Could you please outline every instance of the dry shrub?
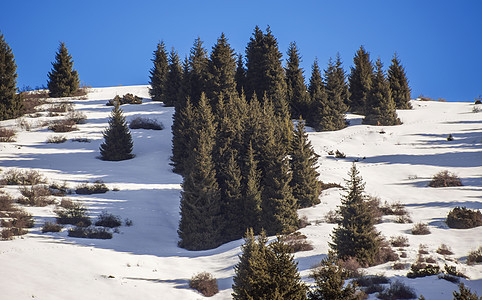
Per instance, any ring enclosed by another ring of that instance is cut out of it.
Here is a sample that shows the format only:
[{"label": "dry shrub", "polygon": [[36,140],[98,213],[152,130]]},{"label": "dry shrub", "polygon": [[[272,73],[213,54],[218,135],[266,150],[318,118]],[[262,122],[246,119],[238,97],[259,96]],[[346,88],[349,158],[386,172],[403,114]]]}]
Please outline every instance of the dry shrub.
[{"label": "dry shrub", "polygon": [[407,215],[408,213],[405,207],[402,203],[398,202],[390,204],[389,205],[387,201],[385,201],[384,205],[380,207],[380,209],[384,215],[396,215],[400,216],[403,215]]},{"label": "dry shrub", "polygon": [[69,230],[68,235],[70,237],[82,238],[99,239],[111,239],[113,236],[113,234],[104,228],[81,227],[80,227],[76,227]]},{"label": "dry shrub", "polygon": [[393,247],[407,247],[409,246],[408,239],[407,237],[399,236],[395,237],[391,237],[390,242]]},{"label": "dry shrub", "polygon": [[379,293],[377,296],[377,298],[385,300],[400,299],[411,299],[416,298],[416,294],[412,288],[406,285],[402,282],[398,280],[395,280],[395,281],[391,283],[389,288],[384,291]]},{"label": "dry shrub", "polygon": [[407,253],[404,251],[402,251],[400,255],[400,258],[407,258]]},{"label": "dry shrub", "polygon": [[54,182],[49,185],[49,189],[50,189],[52,195],[57,196],[64,196],[68,194],[71,194],[72,192],[69,188],[66,181],[65,180],[62,184],[55,182]]},{"label": "dry shrub", "polygon": [[340,184],[334,183],[326,183],[319,181],[320,189],[321,191],[326,190],[332,188],[338,188],[343,189],[343,188]]},{"label": "dry shrub", "polygon": [[90,143],[90,140],[87,138],[73,138],[72,141],[74,142],[89,143]]},{"label": "dry shrub", "polygon": [[407,277],[410,278],[424,277],[429,276],[436,275],[440,273],[441,273],[440,267],[437,265],[427,264],[418,262],[416,263],[411,265],[411,270],[407,273]]},{"label": "dry shrub", "polygon": [[36,90],[38,91],[26,92],[22,92],[21,95],[23,99],[23,114],[32,114],[37,112],[37,107],[46,103],[45,99],[49,98],[48,91],[44,90]]},{"label": "dry shrub", "polygon": [[79,227],[83,227],[90,226],[92,223],[90,219],[87,214],[87,208],[79,203],[72,202],[71,206],[67,208],[58,209],[54,211],[57,215],[57,223],[62,224],[69,224],[74,225]]},{"label": "dry shrub", "polygon": [[468,278],[464,273],[457,271],[456,266],[449,266],[446,264],[445,263],[444,268],[445,272],[450,275],[454,276],[468,279]]},{"label": "dry shrub", "polygon": [[338,260],[338,265],[344,269],[347,273],[348,278],[357,278],[363,276],[363,271],[359,271],[363,266],[359,263],[357,259],[353,257],[350,257],[344,260]]},{"label": "dry shrub", "polygon": [[431,187],[447,187],[462,186],[462,183],[459,177],[453,173],[449,172],[447,169],[436,174],[432,177],[432,179],[428,185]]},{"label": "dry shrub", "polygon": [[476,250],[469,252],[468,256],[467,257],[467,263],[468,265],[472,265],[480,263],[482,263],[482,246]]},{"label": "dry shrub", "polygon": [[408,214],[406,215],[401,215],[397,216],[397,218],[395,220],[396,223],[404,224],[408,223],[412,223],[413,222],[409,215]]},{"label": "dry shrub", "polygon": [[426,254],[430,254],[429,253],[427,250],[427,246],[422,244],[420,244],[419,247],[418,254],[422,255]]},{"label": "dry shrub", "polygon": [[87,85],[83,84],[82,84],[80,88],[79,88],[70,95],[73,97],[81,97],[78,99],[82,100],[86,100],[87,98],[88,97],[82,97],[87,95],[91,87]]},{"label": "dry shrub", "polygon": [[435,251],[439,254],[444,255],[452,255],[453,253],[450,248],[446,245],[445,244],[441,244],[437,250]]},{"label": "dry shrub", "polygon": [[72,111],[67,114],[66,118],[76,124],[84,124],[87,118],[87,117],[84,113],[76,111]]},{"label": "dry shrub", "polygon": [[46,142],[49,143],[53,143],[58,144],[63,143],[67,141],[67,138],[64,136],[52,136],[48,138]]},{"label": "dry shrub", "polygon": [[[307,216],[301,216],[303,217],[299,218],[299,228],[304,228],[311,224],[308,220]],[[115,187],[113,190],[115,191]]]},{"label": "dry shrub", "polygon": [[100,226],[112,228],[118,227],[122,225],[122,221],[120,217],[121,216],[114,216],[114,215],[107,212],[108,211],[103,211],[98,217],[98,218],[95,223],[95,226]]},{"label": "dry shrub", "polygon": [[382,264],[391,261],[395,261],[399,259],[398,253],[397,255],[395,251],[394,252],[390,245],[386,240],[382,239],[380,241],[379,255],[376,258],[375,265]]},{"label": "dry shrub", "polygon": [[482,226],[482,214],[479,210],[475,210],[469,209],[465,207],[456,207],[450,211],[447,217],[446,221],[447,225],[451,228],[462,229],[474,228],[475,227]]},{"label": "dry shrub", "polygon": [[52,195],[49,188],[43,185],[34,185],[29,187],[21,187],[19,190],[23,197],[17,198],[17,202],[24,205],[37,206],[46,206],[55,203],[55,200],[50,196]]},{"label": "dry shrub", "polygon": [[15,142],[15,137],[16,133],[13,129],[1,128],[0,129],[0,142]]},{"label": "dry shrub", "polygon": [[423,223],[416,223],[411,230],[411,233],[414,235],[426,235],[430,234],[430,231],[427,224]]},{"label": "dry shrub", "polygon": [[132,129],[145,129],[156,130],[160,130],[164,129],[164,125],[160,122],[154,119],[139,117],[135,117],[129,124],[129,128]]},{"label": "dry shrub", "polygon": [[334,210],[331,210],[327,212],[325,216],[325,221],[328,223],[333,224],[337,224],[342,218],[338,211]]},{"label": "dry shrub", "polygon": [[390,281],[386,276],[382,275],[366,275],[358,278],[353,281],[359,286],[366,287],[377,284],[386,284],[390,283]]},{"label": "dry shrub", "polygon": [[142,104],[142,98],[141,98],[130,93],[128,93],[121,97],[117,95],[111,100],[110,100],[105,104],[108,106],[114,106],[114,103],[117,102],[121,105],[128,104]]},{"label": "dry shrub", "polygon": [[93,182],[95,183],[89,184],[88,182],[78,185],[75,190],[76,193],[82,195],[89,195],[94,194],[105,193],[110,190],[109,189],[102,180],[97,180]]},{"label": "dry shrub", "polygon": [[203,295],[207,297],[213,296],[214,295],[218,293],[218,286],[216,278],[211,274],[207,272],[201,272],[201,273],[194,275],[189,282],[189,286],[194,289],[198,291]]},{"label": "dry shrub", "polygon": [[37,171],[33,170],[29,170],[23,171],[16,169],[9,169],[8,171],[4,172],[3,177],[0,184],[13,185],[34,185],[39,184],[46,183],[46,179]]},{"label": "dry shrub", "polygon": [[406,269],[407,265],[408,264],[400,263],[395,263],[392,265],[392,269],[397,270],[402,270]]},{"label": "dry shrub", "polygon": [[12,240],[15,235],[15,229],[11,228],[4,228],[1,232],[1,239],[4,240]]},{"label": "dry shrub", "polygon": [[63,113],[68,111],[72,111],[74,109],[72,103],[67,101],[63,101],[63,102],[52,104],[49,106],[48,111],[51,113]]},{"label": "dry shrub", "polygon": [[77,204],[73,201],[70,199],[62,199],[59,206],[63,208],[68,209],[74,208]]},{"label": "dry shrub", "polygon": [[42,228],[42,233],[51,232],[59,232],[61,231],[63,227],[59,224],[54,223],[50,222],[45,222]]},{"label": "dry shrub", "polygon": [[292,254],[293,253],[303,251],[308,251],[313,250],[313,246],[310,242],[306,240],[308,238],[305,236],[298,232],[294,232],[294,233],[287,235],[285,235],[281,237],[281,241],[285,243]]},{"label": "dry shrub", "polygon": [[436,261],[433,257],[429,257],[425,259],[426,264],[427,263],[434,264],[436,263]]},{"label": "dry shrub", "polygon": [[383,215],[382,209],[381,211],[380,206],[380,198],[373,196],[368,196],[367,199],[367,203],[373,219],[375,222],[376,223],[380,223]]},{"label": "dry shrub", "polygon": [[8,213],[6,218],[1,220],[1,226],[5,228],[2,231],[2,239],[7,240],[11,239],[15,236],[19,236],[28,233],[27,228],[32,228],[34,225],[34,221],[31,215],[26,212],[22,210],[15,210]]},{"label": "dry shrub", "polygon": [[336,150],[335,153],[335,158],[346,158],[346,157],[345,153],[341,152],[338,150]]},{"label": "dry shrub", "polygon": [[[14,201],[13,197],[11,195],[7,194],[0,194],[0,211],[4,211],[7,212],[15,210],[13,205]],[[1,212],[0,214],[0,218],[2,216]]]},{"label": "dry shrub", "polygon": [[70,119],[63,119],[65,120],[60,120],[52,122],[48,127],[48,129],[53,131],[56,132],[69,132],[73,131],[78,130],[77,125],[76,127],[76,122]]}]

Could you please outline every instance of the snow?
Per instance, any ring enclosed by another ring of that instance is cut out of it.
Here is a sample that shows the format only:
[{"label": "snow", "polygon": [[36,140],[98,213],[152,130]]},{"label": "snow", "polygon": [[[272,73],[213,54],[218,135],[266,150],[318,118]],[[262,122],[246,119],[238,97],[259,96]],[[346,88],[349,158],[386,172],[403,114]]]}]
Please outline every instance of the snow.
[{"label": "snow", "polygon": [[[86,196],[70,195],[73,199],[85,201],[93,218],[103,210],[133,220],[133,227],[122,227],[112,240],[101,240],[70,238],[65,230],[59,233],[41,233],[42,223],[54,220],[54,206],[26,209],[35,216],[35,227],[26,235],[13,240],[0,242],[0,291],[3,299],[169,299],[198,299],[204,296],[189,288],[188,282],[192,275],[204,271],[211,272],[218,280],[220,292],[211,299],[230,299],[232,280],[243,240],[237,240],[208,251],[188,251],[177,247],[178,238],[179,204],[182,177],[171,172],[170,168],[172,108],[163,107],[161,103],[149,101],[148,86],[122,86],[91,89],[86,100],[70,98],[75,104],[75,109],[86,114],[88,120],[76,131],[58,135],[39,125],[50,117],[22,118],[33,126],[30,131],[20,130],[18,119],[0,122],[2,126],[17,127],[17,142],[0,144],[0,164],[3,171],[13,168],[37,170],[54,182],[66,181],[72,187],[86,181],[103,180],[108,186],[120,190]],[[349,115],[350,126],[340,131],[319,133],[309,130],[309,137],[320,158],[320,180],[343,184],[353,160],[358,159],[358,167],[365,182],[367,193],[390,203],[400,202],[406,205],[413,221],[428,223],[432,234],[419,236],[409,234],[413,224],[397,224],[387,217],[376,227],[387,237],[402,235],[409,239],[410,247],[406,248],[407,256],[400,261],[408,264],[416,261],[419,244],[426,245],[430,253],[443,268],[444,260],[435,251],[443,243],[451,247],[453,263],[471,279],[462,282],[482,296],[482,265],[466,266],[465,261],[468,252],[482,246],[482,227],[460,230],[450,229],[443,223],[448,211],[458,205],[482,210],[482,113],[472,113],[473,103],[424,102],[412,100],[413,110],[397,111],[403,123],[399,126],[381,127],[361,125],[361,116]],[[104,104],[115,96],[130,93],[145,98],[142,105],[122,105],[127,120],[143,115],[161,121],[166,129],[161,131],[132,130],[135,158],[127,161],[110,162],[99,160],[99,145],[103,142],[102,131],[106,128],[111,108]],[[323,222],[325,214],[339,205],[341,190],[335,188],[324,191],[319,206],[299,210],[300,216],[306,216],[312,225],[301,229],[315,249],[295,254],[303,280],[309,281],[310,269],[328,254],[328,242],[334,225]],[[384,274],[392,279],[400,279],[428,299],[452,299],[452,291],[458,289],[456,285],[435,276],[413,279],[405,278],[407,270],[393,270],[388,263],[364,270],[368,274]],[[453,188],[431,188],[426,185],[433,174],[445,169],[457,173],[465,186]],[[63,135],[70,140],[61,144],[46,144],[47,137]],[[327,153],[336,150],[346,153],[346,159],[337,159]],[[90,143],[72,142],[70,138],[89,138]],[[16,196],[16,187],[8,186],[3,189]],[[452,134],[455,141],[446,141],[447,134]]]}]

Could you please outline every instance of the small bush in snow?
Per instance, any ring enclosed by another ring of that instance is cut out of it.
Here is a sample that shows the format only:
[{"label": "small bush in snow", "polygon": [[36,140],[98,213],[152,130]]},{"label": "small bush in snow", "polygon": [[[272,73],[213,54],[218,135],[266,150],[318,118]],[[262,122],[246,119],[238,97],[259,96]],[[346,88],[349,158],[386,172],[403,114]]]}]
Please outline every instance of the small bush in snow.
[{"label": "small bush in snow", "polygon": [[467,264],[470,265],[481,263],[482,263],[482,246],[475,250],[470,252],[467,257]]},{"label": "small bush in snow", "polygon": [[79,227],[83,227],[90,226],[92,222],[91,221],[87,214],[87,209],[81,204],[73,202],[71,207],[67,208],[55,210],[55,212],[57,215],[57,223],[62,224],[68,224],[75,225]]},{"label": "small bush in snow", "polygon": [[294,233],[287,235],[282,236],[281,239],[288,247],[291,253],[293,253],[303,251],[308,251],[313,249],[313,245],[308,241],[307,242],[307,237],[298,232],[294,232]]},{"label": "small bush in snow", "polygon": [[42,228],[42,233],[51,232],[59,232],[61,231],[63,227],[59,224],[54,223],[50,222],[45,222],[45,223]]},{"label": "small bush in snow", "polygon": [[16,133],[13,129],[1,128],[0,129],[0,142],[15,142],[15,137]]},{"label": "small bush in snow", "polygon": [[39,184],[46,183],[46,179],[37,171],[33,170],[29,170],[23,171],[15,169],[10,169],[4,173],[3,178],[1,181],[1,184],[12,185],[35,185]]},{"label": "small bush in snow", "polygon": [[453,141],[454,139],[455,138],[451,135],[453,134],[449,134],[447,138],[447,141]]},{"label": "small bush in snow", "polygon": [[413,235],[426,235],[430,234],[430,231],[427,224],[423,223],[417,223],[412,227],[411,231]]},{"label": "small bush in snow", "polygon": [[447,217],[446,221],[447,225],[451,228],[464,229],[472,228],[482,226],[482,214],[479,210],[475,210],[469,209],[465,207],[456,207],[450,211]]},{"label": "small bush in snow", "polygon": [[459,291],[455,291],[453,292],[454,300],[480,300],[479,295],[478,297],[477,293],[473,292],[468,288],[465,287],[464,283],[461,283],[459,286]]},{"label": "small bush in snow", "polygon": [[380,299],[388,300],[395,299],[412,299],[416,298],[416,294],[412,288],[406,285],[400,281],[398,280],[397,280],[392,283],[391,283],[389,288],[384,291],[379,293],[377,296]]},{"label": "small bush in snow", "polygon": [[7,194],[0,194],[0,217],[2,217],[4,212],[14,211],[15,209],[13,205],[14,201],[13,197],[11,195]]},{"label": "small bush in snow", "polygon": [[411,271],[407,273],[407,277],[410,278],[424,277],[429,276],[436,275],[441,273],[440,267],[438,265],[434,265],[417,262],[417,263],[411,265]]},{"label": "small bush in snow", "polygon": [[363,276],[363,271],[359,271],[361,270],[362,266],[356,259],[357,258],[350,257],[344,260],[338,260],[337,264],[346,271],[346,275],[350,278],[357,278]]},{"label": "small bush in snow", "polygon": [[95,223],[96,226],[100,226],[112,228],[118,227],[122,225],[122,221],[120,217],[106,212],[107,211],[103,211],[98,217],[98,218]]},{"label": "small bush in snow", "polygon": [[114,106],[114,103],[117,102],[121,105],[128,104],[142,104],[142,98],[141,98],[130,93],[128,93],[121,97],[117,95],[111,100],[108,101],[108,103],[106,103],[106,106]]},{"label": "small bush in snow", "polygon": [[216,278],[211,274],[207,272],[203,272],[193,276],[190,281],[189,284],[190,287],[198,291],[203,295],[207,297],[213,296],[214,295],[218,293],[218,286]]},{"label": "small bush in snow", "polygon": [[457,271],[456,266],[449,266],[446,264],[445,263],[444,269],[445,273],[446,273],[453,276],[464,278],[469,278],[466,275],[461,272]]},{"label": "small bush in snow", "polygon": [[87,138],[73,138],[72,141],[74,142],[89,143],[90,143],[90,140]]},{"label": "small bush in snow", "polygon": [[331,210],[327,212],[325,216],[325,221],[328,223],[332,224],[336,224],[341,220],[341,216],[338,211],[334,210]]},{"label": "small bush in snow", "polygon": [[1,226],[4,227],[1,234],[3,240],[7,240],[11,239],[15,236],[21,236],[29,232],[25,228],[32,228],[34,225],[34,221],[31,215],[26,212],[22,210],[15,210],[8,213],[5,218],[1,220]]},{"label": "small bush in snow", "polygon": [[366,287],[371,285],[378,284],[386,284],[390,283],[390,281],[386,276],[380,275],[367,275],[356,279],[356,280],[353,281],[356,282],[358,286]]},{"label": "small bush in snow", "polygon": [[48,111],[51,113],[61,113],[74,110],[73,109],[73,103],[67,101],[63,101],[63,102],[52,104],[49,106]]},{"label": "small bush in snow", "polygon": [[443,244],[442,243],[436,251],[438,254],[445,255],[452,255],[453,253],[447,245]]},{"label": "small bush in snow", "polygon": [[462,182],[458,176],[452,173],[447,170],[445,170],[435,174],[432,178],[432,179],[428,185],[431,187],[445,187],[462,186]]},{"label": "small bush in snow", "polygon": [[105,184],[105,183],[100,180],[96,180],[91,184],[87,183],[83,183],[77,186],[75,192],[78,194],[84,195],[88,195],[101,193],[105,193],[110,190],[109,189]]},{"label": "small bush in snow", "polygon": [[346,158],[346,157],[345,153],[341,152],[338,150],[336,150],[335,153],[335,158]]},{"label": "small bush in snow", "polygon": [[77,126],[75,121],[68,119],[64,119],[66,120],[60,120],[52,122],[48,127],[48,129],[53,131],[56,132],[69,132],[73,131],[78,130]]},{"label": "small bush in snow", "polygon": [[113,236],[113,234],[105,229],[106,228],[101,228],[81,227],[76,227],[69,230],[68,235],[70,237],[82,238],[99,239],[111,239]]},{"label": "small bush in snow", "polygon": [[49,143],[53,143],[58,144],[63,143],[67,141],[67,138],[64,136],[52,136],[48,138],[46,142]]},{"label": "small bush in snow", "polygon": [[137,117],[130,121],[129,128],[132,129],[145,129],[156,130],[160,130],[164,129],[164,125],[158,121],[153,119],[140,117]]},{"label": "small bush in snow", "polygon": [[50,190],[47,186],[41,185],[34,185],[29,187],[21,187],[19,190],[23,197],[17,198],[17,202],[24,205],[35,206],[39,206],[41,207],[53,204],[56,201],[50,196],[52,195]]},{"label": "small bush in snow", "polygon": [[409,247],[408,238],[402,236],[398,236],[396,237],[392,237],[390,240],[391,245],[394,247]]},{"label": "small bush in snow", "polygon": [[67,120],[75,123],[76,124],[84,124],[86,119],[87,119],[86,115],[84,113],[76,111],[72,111],[67,114]]},{"label": "small bush in snow", "polygon": [[64,196],[67,194],[71,194],[72,192],[67,184],[67,183],[65,180],[62,184],[55,182],[54,182],[49,185],[49,189],[50,189],[52,195],[57,196]]},{"label": "small bush in snow", "polygon": [[396,270],[404,270],[407,266],[407,264],[401,263],[394,263],[392,266],[393,269]]}]

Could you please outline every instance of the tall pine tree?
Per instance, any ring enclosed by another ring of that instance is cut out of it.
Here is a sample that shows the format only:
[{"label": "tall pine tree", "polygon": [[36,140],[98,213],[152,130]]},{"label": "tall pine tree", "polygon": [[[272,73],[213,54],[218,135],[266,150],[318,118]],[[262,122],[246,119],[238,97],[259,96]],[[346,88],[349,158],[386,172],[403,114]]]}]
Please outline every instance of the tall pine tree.
[{"label": "tall pine tree", "polygon": [[411,109],[410,99],[411,97],[411,92],[406,75],[405,70],[401,63],[397,54],[395,53],[390,66],[388,70],[388,79],[393,100],[394,100],[397,109]]},{"label": "tall pine tree", "polygon": [[103,133],[104,139],[104,143],[100,145],[101,159],[109,161],[119,161],[129,159],[135,156],[132,154],[133,146],[132,137],[121,108],[119,102],[115,101],[109,122],[109,126]]},{"label": "tall pine tree", "polygon": [[314,127],[315,112],[320,110],[322,105],[324,102],[324,85],[320,70],[317,59],[316,58],[312,66],[312,71],[308,88],[309,98],[310,96],[310,102],[309,111],[305,117],[308,125]]},{"label": "tall pine tree", "polygon": [[4,35],[0,33],[0,121],[3,120],[19,117],[22,113],[22,109],[23,107],[21,95],[16,93],[17,89],[16,84],[17,84],[16,80],[17,76],[16,69],[17,67],[15,63],[14,56],[11,49],[4,39]]},{"label": "tall pine tree", "polygon": [[[157,101],[163,101],[164,92],[166,85],[166,80],[169,67],[168,59],[167,54],[165,47],[164,41],[162,41],[157,44],[157,48],[154,52],[154,58],[152,59],[154,66],[150,71],[149,82],[151,86],[149,90],[152,100]],[[173,106],[171,105],[166,105],[167,106]]]},{"label": "tall pine tree", "polygon": [[255,93],[258,97],[263,97],[266,90],[265,83],[265,63],[264,54],[265,52],[263,42],[264,44],[264,34],[260,28],[257,25],[254,30],[253,35],[250,39],[246,48],[246,89],[245,91],[247,99],[252,99]]},{"label": "tall pine tree", "polygon": [[301,116],[305,118],[308,115],[310,107],[310,99],[304,79],[303,70],[300,66],[301,58],[296,43],[292,42],[289,47],[287,65],[285,69],[287,88],[287,100],[291,108],[291,118],[298,118]]},{"label": "tall pine tree", "polygon": [[[189,70],[187,78],[189,87],[189,95],[193,104],[197,104],[201,96],[201,93],[205,92],[207,84],[208,78],[208,61],[207,52],[203,45],[203,43],[199,37],[194,41],[193,47],[191,49],[189,59]],[[183,73],[187,76],[186,72]]]},{"label": "tall pine tree", "polygon": [[243,199],[242,218],[240,218],[244,228],[253,228],[255,233],[259,233],[261,230],[261,205],[262,201],[261,174],[257,166],[257,162],[255,159],[254,151],[250,142],[244,159],[243,170],[242,193]]},{"label": "tall pine tree", "polygon": [[193,107],[189,98],[184,105],[178,105],[175,110],[173,117],[172,134],[172,154],[171,159],[173,168],[173,172],[183,175],[185,171],[187,162],[189,157],[191,148],[191,141],[195,133],[195,112]]},{"label": "tall pine tree", "polygon": [[380,240],[379,235],[374,226],[374,221],[370,207],[364,194],[364,185],[363,180],[354,162],[349,173],[350,178],[346,182],[347,194],[343,196],[339,210],[341,217],[337,227],[333,230],[332,238],[333,242],[329,244],[336,254],[338,258],[344,260],[353,257],[362,265],[369,266],[375,264],[380,248]]},{"label": "tall pine tree", "polygon": [[316,170],[317,166],[317,161],[319,156],[315,153],[304,127],[304,121],[300,119],[297,124],[294,134],[294,138],[292,143],[291,158],[290,162],[291,164],[292,179],[290,183],[293,191],[293,195],[297,200],[299,207],[302,208],[309,207],[320,203],[319,196],[321,192],[320,187],[320,183],[318,179],[319,174]]},{"label": "tall pine tree", "polygon": [[243,58],[242,54],[238,55],[236,72],[235,74],[236,88],[239,96],[245,92],[246,88],[246,70],[244,66]]},{"label": "tall pine tree", "polygon": [[401,123],[397,116],[395,104],[392,98],[389,83],[382,68],[383,66],[379,58],[376,63],[376,72],[370,92],[367,99],[368,108],[366,116],[363,120],[364,124],[383,126],[399,125]]},{"label": "tall pine tree", "polygon": [[179,60],[179,56],[173,47],[169,54],[169,60],[168,71],[166,75],[166,79],[162,93],[163,101],[166,106],[176,106],[181,100],[181,95],[182,71]]},{"label": "tall pine tree", "polygon": [[353,113],[365,114],[367,109],[367,100],[368,94],[371,88],[374,75],[374,69],[368,53],[362,45],[353,57],[354,67],[351,67],[351,71],[348,79],[350,95],[349,101],[350,111]]},{"label": "tall pine tree", "polygon": [[61,42],[59,48],[58,52],[56,53],[55,62],[52,63],[53,68],[48,74],[49,79],[47,84],[49,91],[50,97],[65,97],[73,95],[78,89],[80,84],[78,75],[77,71],[73,70],[73,62],[72,57],[69,53],[63,42]]}]

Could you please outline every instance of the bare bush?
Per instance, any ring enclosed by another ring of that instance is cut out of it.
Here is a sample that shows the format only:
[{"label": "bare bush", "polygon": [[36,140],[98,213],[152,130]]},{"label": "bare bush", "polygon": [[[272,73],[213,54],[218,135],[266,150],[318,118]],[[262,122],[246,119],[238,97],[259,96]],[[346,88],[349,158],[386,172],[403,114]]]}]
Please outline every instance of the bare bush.
[{"label": "bare bush", "polygon": [[410,278],[414,278],[430,276],[440,274],[441,272],[440,267],[437,265],[427,264],[418,262],[416,263],[411,265],[411,270],[407,273],[407,277]]},{"label": "bare bush", "polygon": [[214,295],[218,293],[218,286],[216,278],[210,273],[206,272],[202,272],[193,276],[190,281],[189,284],[190,287],[198,291],[203,295],[207,297],[213,296]]},{"label": "bare bush", "polygon": [[48,129],[53,131],[56,132],[69,132],[73,131],[78,130],[77,125],[76,127],[76,122],[70,119],[63,119],[65,120],[60,120],[52,122],[48,127]]},{"label": "bare bush", "polygon": [[0,184],[11,185],[34,185],[46,183],[48,181],[37,171],[33,170],[29,170],[23,171],[16,169],[10,169],[4,172],[3,177]]},{"label": "bare bush", "polygon": [[0,128],[0,142],[15,142],[15,137],[16,133],[15,130],[11,129],[4,128]]},{"label": "bare bush", "polygon": [[58,144],[63,143],[67,141],[67,138],[64,136],[52,136],[48,138],[46,142],[49,143],[53,143]]},{"label": "bare bush", "polygon": [[452,255],[453,253],[450,248],[446,245],[445,244],[441,244],[439,248],[435,251],[439,254],[444,255]]},{"label": "bare bush", "polygon": [[336,150],[335,153],[335,158],[346,158],[346,157],[345,153],[341,152],[338,150]]},{"label": "bare bush", "polygon": [[447,169],[436,174],[432,177],[432,179],[428,185],[431,187],[447,187],[462,186],[462,183],[459,177],[453,173],[449,172]]},{"label": "bare bush", "polygon": [[76,111],[71,111],[66,115],[67,120],[71,121],[76,124],[84,124],[87,118],[87,117],[84,113]]},{"label": "bare bush", "polygon": [[338,211],[334,210],[331,210],[327,212],[325,216],[325,221],[328,223],[333,224],[337,224],[342,218]]},{"label": "bare bush", "polygon": [[70,202],[67,206],[67,200],[63,203],[68,208],[58,209],[54,211],[57,215],[57,223],[62,224],[71,224],[79,227],[83,227],[90,226],[92,223],[90,219],[87,214],[87,208],[81,204],[74,202]]},{"label": "bare bush", "polygon": [[128,93],[121,97],[117,95],[111,100],[110,100],[105,104],[108,106],[114,106],[114,103],[117,102],[121,105],[128,104],[142,104],[142,98],[141,98],[130,93]]},{"label": "bare bush", "polygon": [[73,107],[73,103],[67,101],[63,101],[63,102],[52,104],[49,106],[48,111],[51,113],[64,113],[68,111],[72,111],[74,109]]},{"label": "bare bush", "polygon": [[411,299],[416,298],[416,294],[412,288],[406,285],[402,282],[398,280],[395,280],[395,281],[391,283],[389,288],[384,291],[379,293],[377,296],[380,299],[386,300],[399,299]]},{"label": "bare bush", "polygon": [[49,189],[50,189],[52,195],[57,196],[64,196],[68,194],[71,194],[72,192],[69,187],[66,181],[65,180],[62,184],[55,182],[54,182],[49,185]]},{"label": "bare bush", "polygon": [[87,195],[102,193],[106,193],[109,189],[105,184],[104,182],[100,180],[96,180],[91,184],[87,183],[83,183],[77,186],[75,190],[76,194]]},{"label": "bare bush", "polygon": [[427,224],[423,223],[417,223],[412,227],[411,232],[414,235],[427,235],[431,233],[429,229]]},{"label": "bare bush", "polygon": [[8,194],[0,194],[0,218],[2,215],[1,211],[7,212],[15,210],[14,205],[13,207],[14,200],[12,196]]},{"label": "bare bush", "polygon": [[313,250],[313,246],[310,242],[306,240],[308,238],[305,236],[298,232],[294,232],[294,233],[287,235],[282,236],[281,239],[287,246],[291,253],[295,253],[296,252]]},{"label": "bare bush", "polygon": [[400,263],[395,263],[392,265],[392,269],[397,270],[402,270],[406,269],[407,265],[408,264]]},{"label": "bare bush", "polygon": [[49,205],[55,203],[55,200],[50,196],[52,195],[49,188],[43,185],[35,185],[28,187],[21,187],[19,190],[23,197],[17,198],[17,202],[24,205],[35,206],[44,206]]},{"label": "bare bush", "polygon": [[68,235],[70,237],[82,238],[99,239],[111,239],[113,236],[113,234],[104,228],[82,227],[76,227],[69,230]]},{"label": "bare bush", "polygon": [[74,142],[89,143],[90,143],[90,140],[87,138],[73,138],[72,141]]},{"label": "bare bush", "polygon": [[450,211],[447,217],[446,221],[447,225],[451,228],[464,229],[472,228],[482,226],[482,214],[479,210],[475,210],[469,209],[465,207],[456,207]]},{"label": "bare bush", "polygon": [[45,223],[42,228],[42,233],[51,232],[59,232],[61,231],[63,227],[59,224],[54,223],[50,222],[45,222]]},{"label": "bare bush", "polygon": [[408,239],[407,237],[399,236],[395,237],[392,237],[390,240],[391,245],[394,247],[407,247],[409,246]]},{"label": "bare bush", "polygon": [[468,256],[467,257],[467,263],[468,265],[472,265],[480,263],[482,263],[482,246],[476,250],[469,252]]},{"label": "bare bush", "polygon": [[164,125],[160,122],[154,119],[147,118],[141,117],[137,117],[130,121],[129,126],[130,129],[145,129],[156,130],[160,130],[164,129]]},{"label": "bare bush", "polygon": [[343,268],[346,272],[347,276],[349,276],[349,278],[356,278],[360,277],[364,275],[362,270],[360,270],[363,266],[358,262],[356,258],[352,257],[350,257],[344,260],[338,260],[338,265]]},{"label": "bare bush", "polygon": [[107,211],[103,211],[98,217],[98,218],[95,223],[96,226],[100,226],[112,228],[118,227],[122,225],[122,221],[120,217],[109,213]]}]

